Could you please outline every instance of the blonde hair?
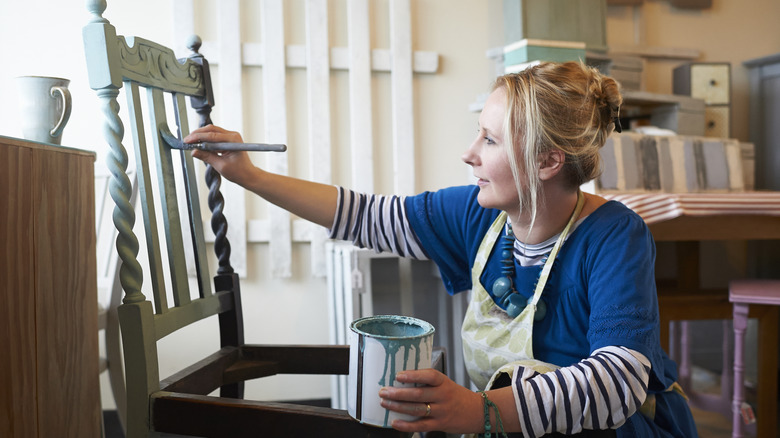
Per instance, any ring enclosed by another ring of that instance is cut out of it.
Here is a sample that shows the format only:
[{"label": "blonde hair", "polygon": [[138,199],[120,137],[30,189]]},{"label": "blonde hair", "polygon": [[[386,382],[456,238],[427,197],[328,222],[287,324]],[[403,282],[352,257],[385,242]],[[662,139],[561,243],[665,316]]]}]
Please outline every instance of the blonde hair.
[{"label": "blonde hair", "polygon": [[518,73],[501,76],[494,83],[493,90],[504,88],[507,98],[507,109],[504,121],[504,141],[519,197],[521,211],[531,210],[531,228],[535,220],[538,200],[541,199],[542,187],[539,177],[539,163],[543,154],[555,150],[563,151],[565,158],[563,170],[568,185],[573,189],[598,176],[601,171],[601,161],[599,151],[614,128],[622,101],[617,81],[580,62],[553,63],[546,62],[528,68]]}]

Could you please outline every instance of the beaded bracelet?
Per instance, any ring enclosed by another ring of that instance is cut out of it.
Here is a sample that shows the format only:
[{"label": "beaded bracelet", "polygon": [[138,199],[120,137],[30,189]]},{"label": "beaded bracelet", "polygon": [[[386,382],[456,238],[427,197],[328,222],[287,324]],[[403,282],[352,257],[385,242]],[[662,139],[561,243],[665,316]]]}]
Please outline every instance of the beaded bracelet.
[{"label": "beaded bracelet", "polygon": [[488,398],[487,394],[483,391],[478,391],[481,395],[484,401],[484,434],[479,435],[485,438],[491,438],[492,435],[491,430],[492,428],[490,418],[490,409],[492,408],[495,412],[497,427],[497,436],[502,436],[505,438],[509,437],[505,432],[498,408],[496,404],[490,400]]}]

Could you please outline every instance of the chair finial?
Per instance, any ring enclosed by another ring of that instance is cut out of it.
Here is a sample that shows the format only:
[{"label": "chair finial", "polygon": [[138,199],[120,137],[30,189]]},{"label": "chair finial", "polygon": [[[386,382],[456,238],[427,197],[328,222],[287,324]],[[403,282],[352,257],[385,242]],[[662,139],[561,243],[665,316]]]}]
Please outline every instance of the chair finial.
[{"label": "chair finial", "polygon": [[88,11],[92,14],[90,21],[92,23],[108,23],[108,20],[102,17],[103,12],[106,10],[107,6],[106,0],[86,0],[86,7]]},{"label": "chair finial", "polygon": [[190,49],[193,53],[194,54],[199,54],[199,50],[202,44],[202,42],[201,38],[197,35],[193,34],[188,39],[186,44],[188,49]]}]

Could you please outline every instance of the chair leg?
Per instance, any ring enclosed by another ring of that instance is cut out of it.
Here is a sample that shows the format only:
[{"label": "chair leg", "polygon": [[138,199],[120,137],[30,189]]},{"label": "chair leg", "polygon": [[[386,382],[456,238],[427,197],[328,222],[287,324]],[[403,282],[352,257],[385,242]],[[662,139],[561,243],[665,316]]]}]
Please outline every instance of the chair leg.
[{"label": "chair leg", "polygon": [[731,321],[727,320],[722,320],[722,327],[723,338],[722,347],[722,362],[721,385],[721,396],[724,403],[729,400],[733,400],[733,371],[732,367],[733,361],[733,342],[731,334],[733,330]]},{"label": "chair leg", "polygon": [[734,374],[733,372],[734,384],[732,410],[732,438],[739,438],[744,437],[743,430],[743,422],[741,414],[741,407],[745,398],[744,393],[744,350],[745,332],[747,327],[749,306],[746,304],[734,303],[733,308],[734,344]]},{"label": "chair leg", "polygon": [[664,339],[662,336],[662,344],[664,341],[668,343],[667,352],[670,358],[679,364],[680,356],[680,351],[679,340],[680,336],[679,321],[668,321],[667,328],[668,326],[668,336]]},{"label": "chair leg", "polygon": [[685,391],[692,391],[692,369],[691,362],[689,321],[679,321],[679,344],[678,380]]}]

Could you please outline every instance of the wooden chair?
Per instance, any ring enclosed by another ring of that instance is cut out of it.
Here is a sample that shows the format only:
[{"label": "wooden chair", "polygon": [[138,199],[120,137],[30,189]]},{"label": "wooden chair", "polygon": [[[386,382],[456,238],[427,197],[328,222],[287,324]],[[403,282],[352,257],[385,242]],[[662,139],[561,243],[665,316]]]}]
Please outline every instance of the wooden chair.
[{"label": "wooden chair", "polygon": [[[83,32],[90,84],[100,98],[105,120],[102,128],[110,148],[108,163],[112,175],[111,196],[116,204],[113,221],[118,231],[116,246],[121,262],[119,277],[125,295],[118,309],[124,352],[127,389],[127,437],[157,436],[162,433],[214,437],[275,436],[312,436],[387,437],[408,436],[397,431],[362,425],[342,410],[299,405],[242,400],[244,380],[279,374],[348,374],[349,346],[245,346],[239,280],[230,263],[230,245],[226,238],[227,224],[222,212],[225,207],[220,191],[220,175],[207,167],[208,198],[218,266],[211,282],[193,159],[188,151],[175,152],[163,138],[172,122],[174,135],[182,139],[189,131],[185,96],[200,116],[200,125],[208,123],[213,99],[207,62],[198,53],[199,39],[189,44],[195,53],[187,60],[179,62],[170,49],[145,39],[117,36],[114,26],[103,17],[106,1],[90,0],[86,7],[92,15]],[[157,340],[212,315],[218,317],[221,349],[161,382],[159,377]],[[135,216],[131,201],[131,184],[127,177],[128,155],[122,142],[124,131],[117,100],[121,88],[127,96],[148,259],[147,273],[152,287],[143,285],[144,271],[138,259],[139,243],[133,231]],[[193,260],[196,277],[193,284],[199,293],[191,298],[186,260]],[[171,95],[173,115],[168,118],[165,98]],[[148,112],[141,105],[140,88],[145,88]],[[152,293],[151,302],[143,292]],[[443,364],[440,353],[436,364]],[[219,396],[208,395],[219,389]]]}]

